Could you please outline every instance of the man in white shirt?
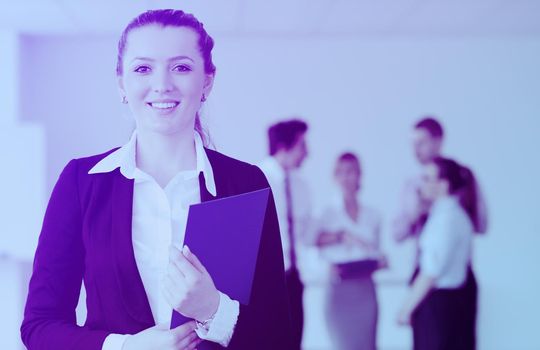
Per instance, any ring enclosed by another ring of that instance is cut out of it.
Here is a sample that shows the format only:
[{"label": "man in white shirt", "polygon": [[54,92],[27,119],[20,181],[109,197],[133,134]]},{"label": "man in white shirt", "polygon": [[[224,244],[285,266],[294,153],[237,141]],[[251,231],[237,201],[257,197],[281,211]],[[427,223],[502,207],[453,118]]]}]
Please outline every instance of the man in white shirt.
[{"label": "man in white shirt", "polygon": [[273,192],[279,221],[286,275],[286,281],[288,290],[294,339],[294,349],[300,349],[303,329],[303,285],[298,270],[298,243],[306,240],[307,230],[309,225],[311,206],[308,190],[306,184],[299,175],[297,171],[307,156],[307,149],[305,137],[308,126],[303,120],[294,119],[277,123],[271,126],[268,130],[270,156],[258,165],[266,176]]}]

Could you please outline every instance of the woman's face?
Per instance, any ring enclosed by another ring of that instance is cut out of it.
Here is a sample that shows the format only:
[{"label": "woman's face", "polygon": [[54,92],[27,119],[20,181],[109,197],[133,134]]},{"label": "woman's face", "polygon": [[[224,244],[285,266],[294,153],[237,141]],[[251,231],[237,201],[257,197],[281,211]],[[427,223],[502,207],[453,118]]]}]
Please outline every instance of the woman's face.
[{"label": "woman's face", "polygon": [[357,163],[353,161],[349,160],[342,160],[337,163],[335,171],[335,178],[343,193],[346,194],[356,193],[360,190],[361,186],[361,177],[360,170]]},{"label": "woman's face", "polygon": [[136,121],[137,129],[142,129],[163,134],[172,134],[194,128],[194,123],[196,114],[200,108],[202,95],[208,96],[211,90],[213,81],[213,75],[206,74],[204,70],[204,62],[198,46],[198,34],[190,28],[167,26],[149,25],[134,29],[129,33],[122,62],[123,68],[123,74],[119,79],[119,88],[126,98]]},{"label": "woman's face", "polygon": [[436,165],[432,163],[428,163],[430,164],[425,165],[423,171],[423,180],[421,189],[421,193],[424,198],[428,200],[433,201],[447,193],[447,181],[443,180],[439,178],[439,171]]},{"label": "woman's face", "polygon": [[420,128],[414,130],[413,135],[413,145],[416,158],[420,164],[424,165],[432,161],[436,157],[440,154],[441,150],[442,142],[441,138],[437,138],[432,136],[426,129]]}]

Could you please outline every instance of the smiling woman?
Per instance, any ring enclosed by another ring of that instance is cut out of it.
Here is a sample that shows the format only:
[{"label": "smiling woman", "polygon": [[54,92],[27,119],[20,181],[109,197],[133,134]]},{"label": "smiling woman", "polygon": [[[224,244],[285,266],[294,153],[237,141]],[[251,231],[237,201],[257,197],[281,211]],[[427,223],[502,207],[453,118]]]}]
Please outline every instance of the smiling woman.
[{"label": "smiling woman", "polygon": [[[167,349],[288,349],[290,339],[289,313],[285,287],[283,260],[275,207],[271,196],[266,214],[249,306],[242,304],[216,289],[211,276],[195,255],[183,244],[188,207],[192,204],[269,187],[265,177],[258,168],[206,148],[198,114],[202,104],[210,94],[216,69],[212,61],[213,40],[195,17],[178,10],[156,10],[143,13],[132,21],[123,32],[118,47],[117,75],[122,102],[128,104],[136,120],[136,129],[126,145],[99,155],[73,160],[65,167],[52,193],[45,216],[37,250],[21,332],[23,341],[28,349],[100,349],[104,350]],[[83,327],[77,327],[75,320],[75,309],[83,280],[86,288],[88,317]],[[172,330],[168,327],[173,309],[192,320]]]}]

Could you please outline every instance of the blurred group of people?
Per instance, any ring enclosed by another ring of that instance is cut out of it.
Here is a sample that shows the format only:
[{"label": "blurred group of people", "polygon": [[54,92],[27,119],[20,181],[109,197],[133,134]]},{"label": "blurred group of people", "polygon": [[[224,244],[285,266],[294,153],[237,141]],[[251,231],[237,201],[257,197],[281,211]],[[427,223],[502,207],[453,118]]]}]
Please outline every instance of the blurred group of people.
[{"label": "blurred group of people", "polygon": [[[320,213],[313,213],[309,188],[298,171],[308,154],[306,143],[308,124],[299,118],[275,123],[268,130],[270,156],[259,164],[272,188],[278,214],[295,342],[295,349],[301,349],[304,316],[303,309],[303,286],[298,267],[298,249],[303,244],[317,247],[320,257],[331,266],[331,274],[324,307],[328,330],[335,348],[340,350],[376,348],[378,305],[375,286],[372,275],[376,270],[388,267],[388,262],[380,247],[381,217],[377,210],[364,203],[361,198],[363,168],[358,156],[350,151],[337,156],[334,168],[334,179],[339,190],[333,198],[328,198]],[[477,286],[471,262],[473,236],[487,231],[486,206],[473,173],[470,168],[442,155],[444,131],[440,121],[427,116],[413,126],[413,146],[416,159],[421,167],[419,175],[406,181],[403,190],[399,214],[393,222],[392,233],[397,243],[412,238],[416,243],[415,268],[406,297],[396,318],[399,325],[412,325],[414,349],[476,349],[475,337],[477,298]]]}]

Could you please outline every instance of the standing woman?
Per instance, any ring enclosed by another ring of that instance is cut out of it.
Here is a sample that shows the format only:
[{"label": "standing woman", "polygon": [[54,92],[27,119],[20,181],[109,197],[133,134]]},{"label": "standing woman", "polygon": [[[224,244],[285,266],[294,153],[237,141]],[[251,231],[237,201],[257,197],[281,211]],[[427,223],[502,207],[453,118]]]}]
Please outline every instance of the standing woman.
[{"label": "standing woman", "polygon": [[[21,332],[23,341],[28,349],[132,350],[139,349],[231,349],[288,349],[290,329],[281,245],[274,203],[271,196],[266,213],[249,306],[243,305],[217,290],[206,269],[183,242],[189,205],[269,187],[260,169],[205,148],[198,111],[210,94],[216,70],[212,60],[213,40],[195,17],[178,10],[153,10],[139,15],[125,28],[118,45],[117,75],[123,103],[128,104],[135,118],[136,128],[128,144],[102,154],[70,161],[62,172],[50,198],[37,248]],[[86,289],[87,320],[84,326],[77,326],[75,314],[82,280]],[[172,330],[168,329],[173,309],[193,320]]]},{"label": "standing woman", "polygon": [[451,159],[436,158],[424,168],[423,195],[434,202],[425,226],[420,235],[420,251],[419,266],[404,304],[398,316],[398,323],[403,324],[412,324],[414,350],[431,350],[450,349],[470,350],[475,349],[475,327],[476,321],[477,287],[474,275],[471,268],[472,238],[479,221],[476,194],[476,183],[471,171]]},{"label": "standing woman", "polygon": [[377,329],[378,309],[375,287],[371,275],[375,269],[384,265],[385,261],[379,250],[380,218],[378,212],[362,203],[359,198],[362,173],[360,163],[356,155],[352,153],[344,153],[337,159],[334,176],[340,190],[334,201],[327,206],[320,218],[321,222],[317,241],[322,257],[331,264],[332,276],[325,304],[325,309],[329,332],[336,349],[341,350],[375,350]]}]

